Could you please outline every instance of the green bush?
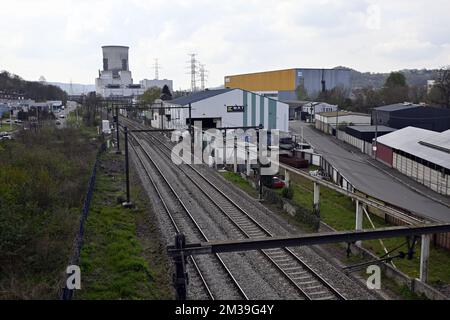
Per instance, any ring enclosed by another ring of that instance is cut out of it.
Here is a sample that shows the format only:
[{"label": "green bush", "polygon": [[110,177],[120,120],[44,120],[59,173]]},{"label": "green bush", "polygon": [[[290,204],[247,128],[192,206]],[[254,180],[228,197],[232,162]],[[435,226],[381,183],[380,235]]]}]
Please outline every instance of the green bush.
[{"label": "green bush", "polygon": [[282,197],[288,199],[293,199],[294,193],[294,189],[290,186],[288,187],[284,187],[282,190]]},{"label": "green bush", "polygon": [[80,131],[71,129],[49,129],[43,128],[35,132],[22,132],[17,135],[15,140],[0,142],[0,299],[12,299],[55,298],[62,272],[71,252],[74,236],[79,224],[81,208],[98,146],[98,142],[93,142]]}]

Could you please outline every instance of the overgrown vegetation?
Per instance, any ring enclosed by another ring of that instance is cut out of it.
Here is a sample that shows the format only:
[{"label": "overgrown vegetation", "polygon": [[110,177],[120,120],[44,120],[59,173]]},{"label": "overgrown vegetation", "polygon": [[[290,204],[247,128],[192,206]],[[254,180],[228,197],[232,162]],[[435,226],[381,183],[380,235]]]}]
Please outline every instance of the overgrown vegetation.
[{"label": "overgrown vegetation", "polygon": [[70,255],[76,230],[79,226],[80,212],[90,174],[98,147],[98,143],[79,131],[71,128],[61,130],[49,128],[42,128],[36,132],[22,131],[15,136],[15,140],[0,142],[0,299],[55,299],[60,288],[63,274]]},{"label": "overgrown vegetation", "polygon": [[285,187],[283,188],[281,193],[284,198],[289,199],[293,199],[294,194],[294,190],[292,186],[290,184],[289,187]]},{"label": "overgrown vegetation", "polygon": [[[161,260],[161,252],[157,242],[153,239],[146,242],[140,237],[138,228],[142,228],[148,224],[148,212],[139,196],[139,190],[133,189],[132,196],[135,205],[133,209],[123,208],[120,203],[124,194],[123,159],[120,155],[104,154],[101,158],[94,195],[86,226],[84,245],[81,254],[82,290],[76,293],[75,299],[168,299],[173,298],[168,280],[163,278],[168,274],[166,265]],[[143,230],[143,239],[150,236],[155,237],[156,231]],[[158,256],[147,256],[144,252],[144,248],[149,250]]]},{"label": "overgrown vegetation", "polygon": [[[388,74],[364,74],[351,70],[352,76],[352,99],[348,99],[350,91],[341,87],[337,87],[320,93],[316,99],[320,101],[332,104],[339,105],[339,108],[354,111],[370,113],[372,109],[379,106],[406,102],[419,103],[423,102],[436,107],[450,108],[450,67],[445,67],[438,70],[406,70],[395,72]],[[436,80],[434,85],[427,91],[427,80]]]},{"label": "overgrown vegetation", "polygon": [[223,172],[222,174],[226,179],[235,184],[242,189],[251,195],[255,197],[257,196],[257,192],[256,191],[247,180],[243,179],[240,175],[232,172]]}]

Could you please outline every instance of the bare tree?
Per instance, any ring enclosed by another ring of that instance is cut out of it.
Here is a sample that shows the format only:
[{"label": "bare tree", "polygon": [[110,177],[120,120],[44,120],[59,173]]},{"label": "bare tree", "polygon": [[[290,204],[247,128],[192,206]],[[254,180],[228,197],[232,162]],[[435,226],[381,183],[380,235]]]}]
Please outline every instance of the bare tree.
[{"label": "bare tree", "polygon": [[438,73],[436,81],[434,86],[439,89],[442,99],[443,104],[447,107],[445,108],[450,108],[450,66],[447,66],[447,67],[440,69]]}]

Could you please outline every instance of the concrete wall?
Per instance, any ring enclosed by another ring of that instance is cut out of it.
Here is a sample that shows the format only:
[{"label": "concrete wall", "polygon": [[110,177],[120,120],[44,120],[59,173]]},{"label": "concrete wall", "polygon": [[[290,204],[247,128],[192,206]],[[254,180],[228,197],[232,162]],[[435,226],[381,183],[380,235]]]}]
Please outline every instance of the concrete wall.
[{"label": "concrete wall", "polygon": [[372,144],[365,141],[361,139],[355,137],[349,134],[344,131],[338,130],[338,139],[339,139],[357,148],[363,153],[370,155],[372,155]]},{"label": "concrete wall", "polygon": [[160,80],[155,79],[151,80],[145,79],[140,81],[141,86],[146,89],[150,88],[155,86],[162,89],[165,86],[163,85],[167,85],[172,93],[173,89],[173,81],[171,80],[164,79]]},{"label": "concrete wall", "polygon": [[[129,48],[125,46],[103,46],[102,49],[103,55],[103,59],[107,59],[108,68],[105,70],[129,70],[128,63],[128,52]],[[126,62],[126,68],[123,68],[123,60],[127,61]]]}]

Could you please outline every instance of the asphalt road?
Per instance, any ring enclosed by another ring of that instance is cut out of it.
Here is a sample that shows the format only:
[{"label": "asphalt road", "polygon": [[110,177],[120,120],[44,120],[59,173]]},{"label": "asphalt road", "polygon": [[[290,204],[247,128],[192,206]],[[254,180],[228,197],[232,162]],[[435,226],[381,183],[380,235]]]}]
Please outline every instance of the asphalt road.
[{"label": "asphalt road", "polygon": [[[66,121],[68,116],[70,112],[74,111],[76,108],[76,103],[68,101],[66,106],[65,109],[58,113],[54,113],[57,118],[55,121],[59,120],[61,123],[62,124],[58,125],[58,128],[65,128],[66,126]],[[61,114],[65,116],[65,118],[60,118]]]},{"label": "asphalt road", "polygon": [[450,208],[414,191],[403,184],[397,181],[387,174],[371,165],[361,156],[356,153],[348,151],[337,144],[333,141],[334,137],[324,135],[309,127],[309,124],[299,121],[290,121],[290,129],[292,133],[300,135],[302,126],[303,130],[304,139],[314,147],[315,151],[322,155],[330,163],[357,189],[366,194],[393,205],[405,209],[414,213],[419,216],[443,222],[450,222]]}]

